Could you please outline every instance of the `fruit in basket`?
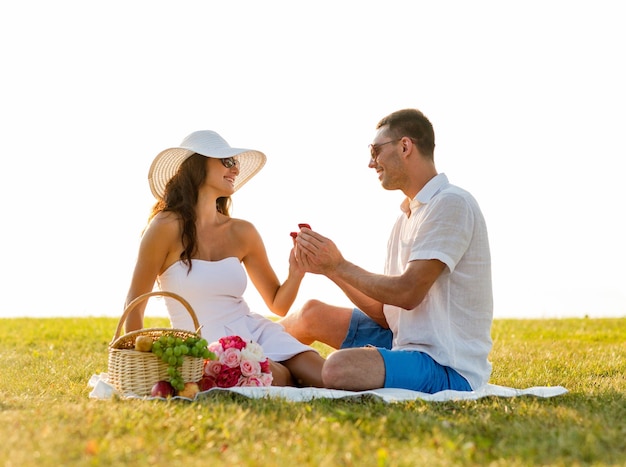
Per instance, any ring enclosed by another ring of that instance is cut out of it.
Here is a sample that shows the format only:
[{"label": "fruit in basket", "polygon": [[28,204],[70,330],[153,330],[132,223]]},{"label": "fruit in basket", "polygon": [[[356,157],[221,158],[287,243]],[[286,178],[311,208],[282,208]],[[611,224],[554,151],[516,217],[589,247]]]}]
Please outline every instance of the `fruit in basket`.
[{"label": "fruit in basket", "polygon": [[155,383],[151,390],[151,395],[154,397],[161,397],[166,398],[175,396],[175,390],[173,386],[167,381],[159,381]]},{"label": "fruit in basket", "polygon": [[178,391],[177,395],[181,397],[185,397],[190,399],[194,399],[195,398],[197,393],[201,391],[197,383],[193,382],[185,382],[182,390]]},{"label": "fruit in basket", "polygon": [[183,391],[185,384],[183,377],[180,372],[185,356],[190,357],[206,359],[212,359],[216,358],[214,354],[208,350],[208,342],[199,336],[191,336],[184,338],[169,334],[163,334],[153,343],[151,351],[169,366],[167,370],[170,382],[176,391]]},{"label": "fruit in basket", "polygon": [[135,350],[145,352],[150,352],[152,348],[153,344],[153,339],[149,336],[137,336],[136,340],[135,341]]}]

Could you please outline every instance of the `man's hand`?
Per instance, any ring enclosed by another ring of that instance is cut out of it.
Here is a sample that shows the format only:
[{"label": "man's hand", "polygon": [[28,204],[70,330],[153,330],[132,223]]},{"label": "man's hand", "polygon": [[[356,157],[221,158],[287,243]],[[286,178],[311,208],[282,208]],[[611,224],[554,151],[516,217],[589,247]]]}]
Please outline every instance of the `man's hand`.
[{"label": "man's hand", "polygon": [[327,276],[333,272],[344,260],[344,259],[337,247],[331,240],[313,231],[309,228],[303,226],[296,240],[297,244],[297,252],[298,260],[305,268],[309,272],[326,275]]}]

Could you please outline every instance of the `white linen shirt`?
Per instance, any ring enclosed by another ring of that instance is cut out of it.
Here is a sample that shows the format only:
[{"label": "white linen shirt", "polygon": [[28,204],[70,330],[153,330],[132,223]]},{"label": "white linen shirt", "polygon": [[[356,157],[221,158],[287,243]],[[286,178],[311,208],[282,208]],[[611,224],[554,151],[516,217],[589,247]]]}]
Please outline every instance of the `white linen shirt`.
[{"label": "white linen shirt", "polygon": [[408,310],[392,305],[384,305],[384,313],[393,335],[393,350],[415,349],[426,353],[441,365],[449,366],[466,378],[473,389],[477,389],[489,380],[492,366],[487,357],[492,349],[491,329],[493,310],[490,251],[485,221],[476,200],[467,191],[450,184],[445,174],[439,174],[429,181],[412,200],[406,199],[402,206],[403,212],[396,222],[389,239],[385,275],[401,275],[411,261],[436,259],[447,265],[430,289],[423,301],[416,308]]}]

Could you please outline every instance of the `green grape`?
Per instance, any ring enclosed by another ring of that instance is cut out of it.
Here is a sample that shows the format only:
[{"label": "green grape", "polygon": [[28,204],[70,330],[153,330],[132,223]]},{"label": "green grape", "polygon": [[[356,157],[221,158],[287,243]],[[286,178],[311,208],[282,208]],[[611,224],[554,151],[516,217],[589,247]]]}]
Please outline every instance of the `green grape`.
[{"label": "green grape", "polygon": [[178,391],[182,390],[184,387],[184,381],[183,383],[181,379],[177,379],[172,382],[171,383],[174,388]]},{"label": "green grape", "polygon": [[184,362],[184,357],[188,355],[195,358],[202,358],[206,359],[213,355],[207,348],[207,341],[197,336],[189,336],[183,339],[172,334],[166,333],[155,339],[152,348],[152,352],[167,365],[167,373],[170,384],[178,391],[184,389],[184,379],[181,374],[180,369]]}]

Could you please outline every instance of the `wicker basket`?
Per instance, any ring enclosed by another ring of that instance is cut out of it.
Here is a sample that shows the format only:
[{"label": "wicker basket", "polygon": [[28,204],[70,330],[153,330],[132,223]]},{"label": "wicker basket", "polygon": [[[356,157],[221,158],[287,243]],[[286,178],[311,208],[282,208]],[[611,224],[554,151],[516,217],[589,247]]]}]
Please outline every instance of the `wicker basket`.
[{"label": "wicker basket", "polygon": [[[153,353],[134,350],[136,337],[141,336],[148,336],[155,340],[165,334],[170,335],[184,339],[188,337],[200,337],[200,326],[194,311],[186,300],[174,293],[162,291],[158,292],[154,291],[141,295],[132,301],[126,308],[120,320],[114,337],[109,346],[108,371],[109,382],[120,394],[127,395],[150,396],[152,387],[155,383],[162,380],[169,381],[169,376],[167,372],[168,365]],[[149,328],[130,332],[120,337],[122,328],[130,312],[141,302],[153,296],[162,296],[174,298],[184,305],[192,318],[196,333],[185,330],[169,328]],[[183,365],[179,370],[185,382],[198,382],[202,376],[204,360],[200,357],[184,356]]]}]

